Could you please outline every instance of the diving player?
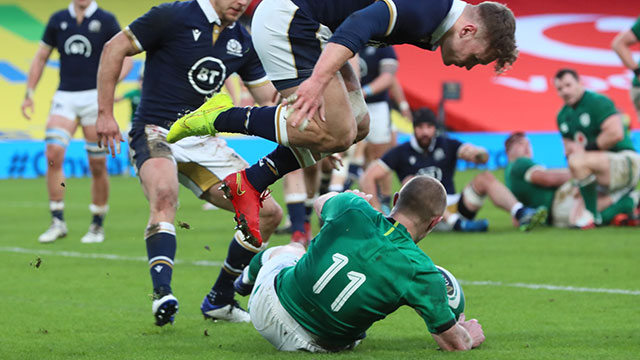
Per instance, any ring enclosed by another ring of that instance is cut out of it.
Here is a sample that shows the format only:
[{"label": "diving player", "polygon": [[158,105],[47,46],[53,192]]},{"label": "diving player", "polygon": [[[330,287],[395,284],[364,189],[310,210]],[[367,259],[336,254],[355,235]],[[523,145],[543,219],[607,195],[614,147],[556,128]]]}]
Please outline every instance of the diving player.
[{"label": "diving player", "polygon": [[446,195],[442,184],[430,176],[416,176],[400,190],[394,207],[388,217],[373,209],[366,201],[370,196],[360,192],[329,193],[320,197],[315,204],[316,211],[325,223],[305,254],[303,248],[297,244],[269,249],[252,261],[250,271],[256,261],[262,261],[249,302],[251,320],[258,332],[277,349],[283,351],[335,352],[354,348],[365,336],[365,331],[375,322],[384,318],[403,305],[411,306],[425,323],[428,330],[443,351],[466,350],[479,346],[484,340],[483,327],[474,319],[465,322],[463,314],[458,321],[448,305],[445,283],[432,261],[416,244],[429,233],[441,218],[446,205]]},{"label": "diving player", "polygon": [[219,131],[247,133],[265,138],[281,145],[252,167],[224,180],[230,195],[242,187],[243,195],[235,194],[232,199],[241,226],[250,230],[244,234],[260,243],[258,212],[261,192],[285,174],[298,168],[309,166],[331,153],[343,151],[368,133],[368,116],[357,76],[346,62],[368,43],[380,45],[411,44],[432,51],[440,47],[444,64],[470,69],[479,64],[485,65],[496,61],[495,69],[500,72],[514,62],[517,56],[515,41],[515,16],[506,6],[491,1],[471,6],[460,0],[360,0],[347,2],[340,0],[263,0],[253,16],[252,28],[256,50],[270,79],[289,104],[273,107],[234,108],[225,96],[215,96],[196,112],[186,115],[173,126],[167,138],[170,142],[189,136],[215,133]]},{"label": "diving player", "polygon": [[[98,76],[99,106],[98,133],[102,144],[109,147],[113,155],[119,148],[121,139],[119,129],[113,117],[113,98],[115,81],[124,57],[146,51],[142,95],[129,136],[131,152],[143,190],[150,204],[150,216],[145,232],[145,238],[154,293],[152,309],[158,327],[173,321],[179,302],[172,294],[171,281],[176,249],[176,236],[174,222],[178,197],[178,182],[182,183],[197,196],[227,210],[233,209],[217,186],[221,179],[246,167],[247,163],[219,138],[208,136],[187,139],[171,145],[165,140],[169,126],[183,113],[195,110],[207,96],[219,91],[227,77],[238,72],[258,104],[271,104],[277,92],[267,78],[252,45],[250,36],[243,27],[235,23],[247,6],[247,0],[192,0],[163,4],[155,7],[134,21],[108,43],[103,54]],[[252,246],[238,230],[231,242],[223,268],[210,293],[204,299],[200,309],[206,318],[248,322],[249,316],[234,300],[233,281],[260,248]],[[281,209],[273,199],[268,199],[260,211],[262,222],[261,233],[268,239],[281,219]]]}]

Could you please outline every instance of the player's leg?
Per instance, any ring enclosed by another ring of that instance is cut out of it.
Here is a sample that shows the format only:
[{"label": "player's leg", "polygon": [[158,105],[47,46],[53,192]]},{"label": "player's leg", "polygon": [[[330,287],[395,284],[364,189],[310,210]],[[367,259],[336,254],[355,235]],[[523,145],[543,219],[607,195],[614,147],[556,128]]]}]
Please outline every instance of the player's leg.
[{"label": "player's leg", "polygon": [[46,180],[49,199],[49,206],[52,218],[51,226],[44,233],[39,236],[40,243],[47,243],[52,242],[59,238],[66,236],[67,232],[67,228],[64,218],[64,197],[65,191],[63,166],[66,149],[77,127],[77,123],[74,116],[66,106],[54,97],[51,114],[46,125],[45,137],[47,166]]},{"label": "player's leg", "polygon": [[609,171],[610,167],[609,157],[606,152],[596,151],[587,152],[572,154],[568,159],[568,163],[572,176],[577,182],[586,207],[594,216],[595,221],[597,225],[601,224],[602,220],[599,212],[597,208],[597,185],[599,184],[608,188],[610,177]]},{"label": "player's leg", "polygon": [[178,179],[176,166],[171,149],[162,134],[160,126],[135,124],[130,133],[130,154],[135,164],[143,191],[149,203],[149,218],[145,232],[145,239],[150,273],[153,286],[153,298],[152,311],[158,326],[162,326],[174,320],[174,316],[178,309],[178,302],[172,293],[171,283],[176,249],[176,235],[174,222],[178,198]]},{"label": "player's leg", "polygon": [[463,190],[462,200],[464,207],[474,213],[478,211],[482,206],[486,195],[498,207],[510,213],[514,220],[522,230],[530,230],[534,227],[546,222],[548,210],[542,208],[538,209],[534,209],[526,207],[520,202],[516,198],[506,186],[496,179],[492,173],[486,171],[477,175],[467,187]]},{"label": "player's leg", "polygon": [[[178,164],[179,180],[198,197],[207,201],[222,209],[233,211],[233,207],[220,188],[221,179],[247,166],[246,162],[227,146],[225,141],[219,138],[211,137],[185,139],[171,146],[172,152]],[[209,292],[202,301],[201,310],[205,318],[217,319],[235,322],[249,322],[249,315],[235,302],[233,283],[235,279],[249,263],[254,255],[266,246],[266,242],[274,231],[281,219],[282,212],[279,206],[271,197],[263,201],[263,207],[259,209],[260,231],[265,243],[260,247],[253,246],[240,231],[236,232],[229,245],[226,259],[217,279]]]},{"label": "player's leg", "polygon": [[92,181],[91,195],[92,201],[89,207],[92,216],[92,220],[87,233],[81,240],[82,243],[100,243],[104,241],[104,231],[103,222],[108,210],[109,182],[107,169],[106,148],[99,147],[97,143],[97,136],[95,122],[90,125],[83,125],[83,131],[86,142],[85,147],[87,152]]},{"label": "player's leg", "polygon": [[311,217],[313,213],[315,200],[317,200],[320,183],[320,164],[316,164],[314,165],[303,169],[306,194],[306,198],[304,204],[305,210],[304,227],[306,238],[307,247],[313,237],[311,226]]},{"label": "player's leg", "polygon": [[291,243],[295,242],[300,243],[306,247],[307,245],[307,237],[305,231],[305,201],[307,198],[307,193],[305,183],[305,176],[303,170],[299,169],[286,175],[283,179],[284,191],[285,193],[284,198],[291,223]]}]

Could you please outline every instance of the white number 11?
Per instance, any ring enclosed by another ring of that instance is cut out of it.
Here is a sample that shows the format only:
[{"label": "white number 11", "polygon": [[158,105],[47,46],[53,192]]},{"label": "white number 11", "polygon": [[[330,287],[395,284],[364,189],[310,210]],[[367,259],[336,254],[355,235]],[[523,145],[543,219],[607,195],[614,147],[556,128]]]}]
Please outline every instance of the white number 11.
[{"label": "white number 11", "polygon": [[[334,312],[338,312],[349,298],[366,280],[365,274],[353,271],[350,271],[346,274],[350,281],[331,304],[331,310]],[[313,286],[313,292],[316,294],[320,294],[333,277],[349,262],[349,258],[339,253],[336,253],[332,255],[333,264],[327,269]]]}]

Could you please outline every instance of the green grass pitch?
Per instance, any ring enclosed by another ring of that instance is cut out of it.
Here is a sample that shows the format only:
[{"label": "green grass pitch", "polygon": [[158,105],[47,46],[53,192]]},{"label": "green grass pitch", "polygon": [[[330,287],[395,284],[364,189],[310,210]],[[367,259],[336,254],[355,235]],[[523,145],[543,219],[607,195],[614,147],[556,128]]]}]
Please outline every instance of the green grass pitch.
[{"label": "green grass pitch", "polygon": [[[49,220],[44,180],[0,180],[0,254],[2,261],[0,287],[0,359],[267,359],[274,358],[439,359],[638,359],[640,355],[640,231],[636,228],[605,228],[587,231],[542,228],[523,234],[512,227],[509,216],[488,203],[478,216],[490,219],[490,232],[481,234],[433,233],[419,244],[435,262],[447,268],[462,282],[467,302],[466,317],[480,319],[487,340],[480,348],[467,353],[450,354],[438,351],[421,320],[410,308],[403,308],[371,328],[365,341],[353,351],[334,355],[277,353],[249,324],[229,324],[204,321],[199,310],[200,302],[215,280],[233,232],[232,215],[223,211],[201,211],[201,203],[182,187],[177,220],[188,223],[192,229],[178,229],[178,263],[174,269],[173,289],[180,302],[180,311],[173,326],[155,327],[151,313],[150,284],[143,234],[148,214],[148,206],[135,178],[113,177],[110,210],[106,220],[107,240],[102,244],[81,244],[80,240],[90,221],[88,210],[89,179],[71,179],[67,181],[66,218],[70,231],[67,237],[52,244],[42,245],[37,242],[38,235],[47,228]],[[460,189],[475,172],[461,172],[456,179]],[[285,244],[289,237],[275,236],[271,245]],[[276,199],[282,199],[281,185],[273,186]]]}]

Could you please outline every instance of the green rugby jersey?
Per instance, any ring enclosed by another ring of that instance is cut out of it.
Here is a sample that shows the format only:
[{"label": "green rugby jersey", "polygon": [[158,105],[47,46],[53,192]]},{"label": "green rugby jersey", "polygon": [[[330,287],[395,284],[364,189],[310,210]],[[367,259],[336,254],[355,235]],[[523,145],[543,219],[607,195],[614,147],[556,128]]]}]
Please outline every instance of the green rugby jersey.
[{"label": "green rugby jersey", "polygon": [[[638,17],[638,18],[634,24],[632,25],[631,30],[634,34],[636,38],[640,40],[640,17]],[[636,76],[635,75],[632,81],[632,85],[636,87],[640,87],[640,79]]]},{"label": "green rugby jersey", "polygon": [[544,187],[534,184],[528,179],[527,172],[535,167],[540,166],[534,162],[529,158],[521,157],[512,162],[508,163],[504,173],[506,185],[516,198],[526,206],[534,208],[544,206],[551,211],[554,195],[558,187]]},{"label": "green rugby jersey", "polygon": [[[590,91],[585,91],[583,97],[573,106],[565,105],[560,111],[557,118],[557,124],[562,137],[575,141],[585,146],[588,144],[595,144],[597,136],[601,133],[601,124],[610,116],[618,113],[612,101],[606,96]],[[625,150],[634,150],[627,126],[625,126],[623,139],[607,151],[615,152]]]},{"label": "green rugby jersey", "polygon": [[415,309],[425,322],[430,332],[439,333],[455,325],[454,313],[449,308],[444,280],[429,257],[414,243],[405,227],[398,223],[392,223],[363,199],[351,193],[344,193],[334,196],[325,203],[322,212],[322,217],[325,223],[320,232],[311,243],[307,252],[296,265],[282,270],[277,279],[277,294],[283,306],[292,317],[306,329],[319,337],[323,346],[340,348],[354,342],[376,321],[384,318],[402,305],[408,305]]}]

